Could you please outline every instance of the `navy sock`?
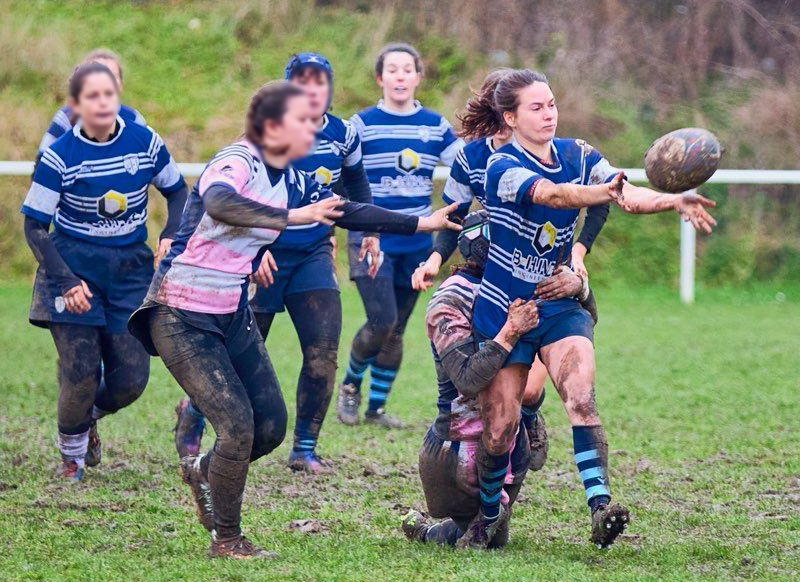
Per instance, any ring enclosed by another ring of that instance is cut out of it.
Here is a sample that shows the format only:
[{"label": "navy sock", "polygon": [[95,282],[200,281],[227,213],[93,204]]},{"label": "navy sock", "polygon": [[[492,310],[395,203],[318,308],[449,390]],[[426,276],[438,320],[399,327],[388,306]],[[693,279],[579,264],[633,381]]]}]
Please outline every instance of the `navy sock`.
[{"label": "navy sock", "polygon": [[530,429],[535,424],[537,415],[545,399],[545,391],[543,390],[541,395],[537,402],[532,405],[522,405],[521,412],[522,422],[526,429]]},{"label": "navy sock", "polygon": [[360,359],[351,351],[348,365],[343,383],[353,385],[355,388],[360,390],[364,375],[368,366],[374,358],[369,358],[364,360]]},{"label": "navy sock", "polygon": [[509,451],[495,456],[484,451],[480,456],[478,471],[479,479],[481,510],[486,521],[492,523],[500,516],[500,500],[510,458]]},{"label": "navy sock", "polygon": [[375,412],[384,407],[393,383],[399,370],[395,369],[378,367],[373,364],[371,370],[371,383],[369,393],[368,411]]},{"label": "navy sock", "polygon": [[311,420],[297,417],[295,425],[293,451],[298,453],[305,452],[314,452],[317,443],[318,433],[312,428],[314,424]]},{"label": "navy sock", "polygon": [[607,503],[611,500],[610,485],[607,472],[608,458],[608,445],[602,425],[594,426],[573,426],[574,457],[585,489],[587,501],[592,511],[601,503]]}]

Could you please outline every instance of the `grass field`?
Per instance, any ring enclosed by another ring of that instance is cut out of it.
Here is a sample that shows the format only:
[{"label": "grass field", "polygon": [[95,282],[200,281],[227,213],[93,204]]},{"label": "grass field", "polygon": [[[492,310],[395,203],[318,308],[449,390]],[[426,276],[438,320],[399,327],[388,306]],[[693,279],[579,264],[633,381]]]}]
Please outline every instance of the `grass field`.
[{"label": "grass field", "polygon": [[[346,428],[333,420],[324,427],[321,452],[336,461],[338,473],[323,477],[294,476],[284,465],[288,443],[253,468],[245,499],[244,526],[255,540],[278,552],[278,559],[261,563],[206,560],[207,536],[194,519],[186,489],[178,477],[172,441],[172,409],[181,392],[155,359],[150,387],[138,403],[99,425],[105,442],[104,461],[78,486],[66,486],[50,478],[58,456],[54,446],[55,356],[48,334],[26,324],[28,285],[6,283],[0,289],[0,570],[1,580],[566,580],[796,579],[800,574],[800,411],[798,396],[800,291],[788,290],[776,300],[775,289],[745,292],[707,291],[695,307],[682,307],[671,290],[599,290],[601,320],[598,330],[598,400],[611,442],[611,473],[616,497],[631,507],[634,523],[610,552],[601,552],[588,543],[588,516],[571,454],[570,433],[561,407],[552,389],[544,407],[551,433],[550,459],[542,472],[530,474],[512,523],[512,541],[505,550],[491,553],[463,552],[407,542],[398,530],[399,518],[408,506],[422,508],[415,453],[435,409],[435,381],[418,308],[408,334],[406,361],[389,404],[411,424],[407,430],[390,432],[374,427]],[[290,404],[300,353],[287,317],[280,317],[268,344]],[[344,284],[345,328],[342,354],[363,313],[352,285]],[[319,519],[319,533],[303,533],[289,527],[292,520]]]}]

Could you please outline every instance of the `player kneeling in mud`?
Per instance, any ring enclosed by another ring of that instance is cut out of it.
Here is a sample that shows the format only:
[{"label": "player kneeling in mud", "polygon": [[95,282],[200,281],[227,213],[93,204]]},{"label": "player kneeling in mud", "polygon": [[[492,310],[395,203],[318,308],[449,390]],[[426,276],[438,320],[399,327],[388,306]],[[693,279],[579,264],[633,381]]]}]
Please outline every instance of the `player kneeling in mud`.
[{"label": "player kneeling in mud", "polygon": [[[514,424],[517,428],[504,436],[504,446],[511,446],[510,462],[490,476],[499,484],[491,499],[482,496],[478,479],[482,451],[492,447],[492,434],[484,433],[482,415],[503,415],[505,410],[489,400],[492,396],[483,390],[500,370],[519,339],[538,325],[538,309],[534,300],[517,299],[509,307],[506,322],[494,338],[479,344],[472,334],[472,307],[479,288],[489,250],[489,219],[487,211],[481,210],[466,216],[458,241],[458,246],[465,260],[433,295],[426,314],[426,327],[432,346],[439,387],[438,402],[439,414],[425,436],[419,458],[419,470],[429,512],[432,517],[448,519],[432,523],[422,513],[412,510],[404,518],[402,528],[408,539],[467,547],[496,548],[504,546],[508,539],[508,519],[498,520],[486,528],[484,520],[477,519],[484,503],[500,503],[505,515],[509,514],[531,462],[531,455],[527,432],[519,429],[519,417]],[[582,280],[566,267],[550,277],[552,284],[566,294],[582,287]]]}]

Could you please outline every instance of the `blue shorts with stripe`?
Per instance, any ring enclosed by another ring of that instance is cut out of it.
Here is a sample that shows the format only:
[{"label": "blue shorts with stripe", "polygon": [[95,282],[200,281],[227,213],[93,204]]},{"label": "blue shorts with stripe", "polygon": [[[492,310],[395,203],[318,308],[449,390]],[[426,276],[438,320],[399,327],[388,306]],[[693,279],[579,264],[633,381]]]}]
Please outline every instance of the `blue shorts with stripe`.
[{"label": "blue shorts with stripe", "polygon": [[271,249],[272,254],[278,268],[273,274],[275,283],[266,288],[259,286],[250,304],[253,311],[259,313],[276,313],[285,311],[284,298],[289,295],[315,290],[324,289],[339,290],[332,251],[332,245],[327,237],[311,250]]},{"label": "blue shorts with stripe", "polygon": [[93,296],[90,300],[91,308],[88,312],[79,314],[67,311],[60,287],[41,269],[37,272],[29,318],[32,324],[46,327],[50,323],[63,323],[103,327],[108,333],[121,333],[127,331],[127,322],[133,311],[139,307],[144,299],[154,273],[153,253],[145,243],[134,243],[126,246],[108,247],[77,239],[55,230],[50,236],[60,255],[75,275],[86,282]]}]

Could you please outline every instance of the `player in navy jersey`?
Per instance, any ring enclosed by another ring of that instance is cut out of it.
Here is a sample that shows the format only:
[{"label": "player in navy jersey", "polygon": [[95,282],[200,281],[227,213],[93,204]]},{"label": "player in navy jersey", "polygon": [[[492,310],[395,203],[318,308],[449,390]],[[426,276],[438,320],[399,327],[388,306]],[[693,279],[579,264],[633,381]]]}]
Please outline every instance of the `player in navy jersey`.
[{"label": "player in navy jersey", "polygon": [[[146,244],[148,186],[153,183],[168,200],[168,221],[160,237],[158,256],[163,256],[169,248],[178,225],[187,194],[185,182],[159,135],[147,127],[127,123],[119,114],[119,87],[112,71],[102,64],[94,62],[79,66],[70,78],[69,95],[80,118],[76,125],[44,151],[21,211],[25,216],[25,236],[43,271],[37,275],[30,317],[31,323],[49,328],[59,356],[58,439],[62,460],[58,475],[77,481],[83,476],[85,465],[92,466],[100,462],[101,446],[97,430],[97,420],[132,403],[143,392],[149,376],[149,356],[126,330],[127,319],[143,298],[153,273],[154,256]],[[50,224],[54,224],[54,233],[48,234]]]},{"label": "player in navy jersey", "polygon": [[[378,206],[414,216],[426,216],[431,213],[432,179],[434,167],[440,162],[450,166],[463,143],[454,133],[450,124],[442,115],[423,107],[413,97],[422,77],[422,63],[418,52],[410,45],[398,43],[385,46],[377,57],[375,74],[384,96],[377,104],[354,115],[351,120],[361,139],[363,158],[374,202]],[[368,318],[353,340],[346,374],[340,389],[337,410],[339,420],[350,426],[359,423],[360,389],[365,371],[371,366],[371,384],[365,421],[389,427],[403,426],[400,420],[385,413],[385,404],[401,362],[403,333],[419,294],[411,285],[411,276],[415,268],[430,255],[433,240],[429,234],[419,234],[411,237],[381,236],[382,253],[376,277],[372,275],[376,260],[369,254],[364,261],[360,233],[350,232],[349,237],[350,278],[356,282]]]},{"label": "player in navy jersey", "polygon": [[[65,133],[71,130],[77,119],[77,115],[72,104],[68,103],[56,111],[40,142],[36,158],[37,162],[47,148]],[[82,64],[93,62],[98,62],[109,68],[117,79],[118,86],[122,89],[123,74],[120,57],[109,49],[100,48],[93,50],[84,57]],[[120,104],[119,115],[127,124],[134,123],[139,125],[146,126],[145,118],[135,109],[124,104]]]},{"label": "player in navy jersey", "polygon": [[628,509],[611,501],[608,470],[608,445],[594,399],[594,357],[592,319],[575,298],[558,296],[554,287],[543,284],[570,256],[573,234],[580,207],[613,202],[632,214],[676,210],[696,227],[710,231],[714,221],[705,208],[715,204],[701,195],[670,195],[631,185],[598,151],[581,140],[555,137],[558,115],[555,100],[544,75],[525,69],[507,73],[495,87],[493,119],[500,116],[513,131],[513,140],[490,157],[487,168],[486,205],[490,215],[491,244],[487,264],[473,312],[476,335],[491,339],[504,323],[509,304],[518,298],[538,297],[540,324],[521,338],[485,392],[503,413],[484,416],[480,470],[482,508],[478,518],[486,528],[505,514],[501,504],[486,502],[491,491],[484,490],[483,480],[491,475],[494,467],[507,465],[515,426],[520,420],[520,406],[531,364],[538,353],[561,396],[573,429],[574,454],[592,516],[592,540],[600,547],[610,546],[629,520]]},{"label": "player in navy jersey", "polygon": [[[335,273],[334,254],[328,224],[288,225],[265,253],[255,277],[260,284],[251,302],[261,334],[266,338],[276,313],[287,309],[300,339],[303,361],[297,386],[297,412],[293,446],[288,463],[293,469],[317,472],[327,470],[331,463],[316,454],[317,439],[333,393],[342,320],[341,300]],[[284,78],[307,90],[317,131],[314,145],[308,155],[293,162],[294,167],[307,173],[322,186],[341,190],[353,202],[372,203],[372,197],[362,162],[360,140],[351,124],[329,113],[333,92],[333,70],[328,60],[318,53],[304,52],[293,55],[286,64]],[[198,453],[204,425],[203,415],[185,398],[179,405],[175,437],[180,457]],[[377,270],[379,255],[378,238],[374,236],[364,236],[360,250],[362,256],[369,252],[373,258],[373,274]],[[304,199],[300,204],[309,204],[312,199]]]}]

